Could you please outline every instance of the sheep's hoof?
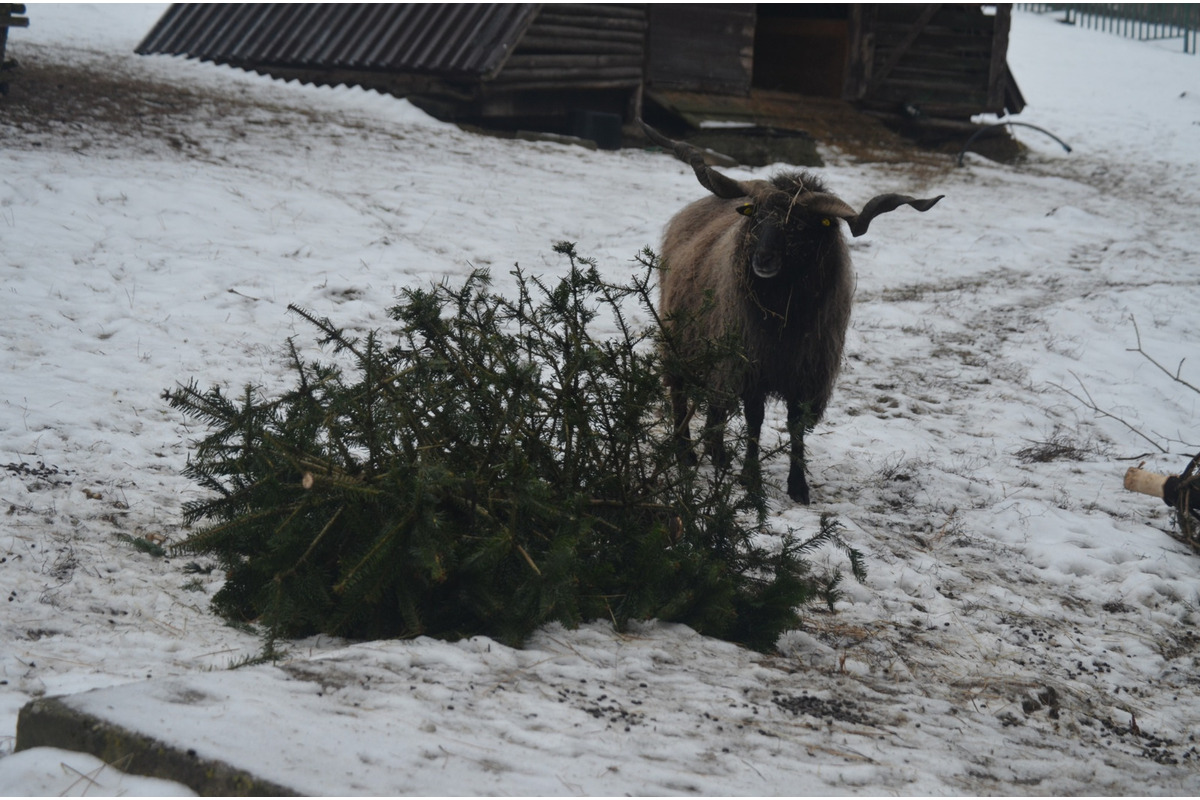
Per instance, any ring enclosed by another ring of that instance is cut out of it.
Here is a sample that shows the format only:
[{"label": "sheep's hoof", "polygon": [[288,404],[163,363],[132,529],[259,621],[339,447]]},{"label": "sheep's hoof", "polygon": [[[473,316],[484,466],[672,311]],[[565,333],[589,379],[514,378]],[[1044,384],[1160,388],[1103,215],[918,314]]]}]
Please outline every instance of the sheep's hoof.
[{"label": "sheep's hoof", "polygon": [[739,473],[738,482],[752,495],[759,498],[762,494],[762,483],[761,468],[757,462],[747,462],[743,464],[743,470]]},{"label": "sheep's hoof", "polygon": [[718,469],[722,469],[729,466],[730,462],[730,458],[726,449],[723,445],[718,447],[710,445],[706,449],[705,454],[710,459],[713,466]]},{"label": "sheep's hoof", "polygon": [[683,445],[678,448],[678,459],[680,463],[688,467],[694,467],[698,465],[699,460],[695,452],[694,448],[689,445]]},{"label": "sheep's hoof", "polygon": [[788,484],[788,494],[791,499],[796,502],[805,505],[810,505],[810,492],[806,481],[802,474],[797,481],[793,475],[789,475]]}]

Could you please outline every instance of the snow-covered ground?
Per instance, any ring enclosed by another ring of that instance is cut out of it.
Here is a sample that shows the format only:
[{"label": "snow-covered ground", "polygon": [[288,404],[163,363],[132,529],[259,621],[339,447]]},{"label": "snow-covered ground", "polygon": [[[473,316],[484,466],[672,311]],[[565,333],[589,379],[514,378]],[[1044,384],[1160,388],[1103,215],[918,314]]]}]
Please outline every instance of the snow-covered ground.
[{"label": "snow-covered ground", "polygon": [[[335,707],[360,707],[368,688],[391,713],[385,734],[391,748],[416,755],[403,770],[368,764],[388,754],[342,751],[317,706],[277,710],[279,724],[311,731],[323,745],[294,755],[306,792],[395,793],[1200,794],[1200,557],[1170,536],[1170,512],[1156,500],[1121,490],[1121,478],[1141,458],[1149,469],[1177,473],[1200,448],[1200,394],[1164,373],[1135,347],[1200,385],[1200,58],[1016,13],[1008,58],[1029,105],[1020,119],[1052,131],[1075,149],[1068,155],[1041,133],[1016,129],[1030,157],[1021,164],[865,164],[828,149],[831,186],[854,205],[881,191],[947,195],[934,210],[879,218],[852,249],[859,278],[849,357],[829,414],[809,441],[813,507],[778,498],[773,524],[814,532],[818,514],[833,512],[865,554],[869,579],[850,585],[836,613],[811,612],[769,658],[662,624],[621,634],[601,624],[541,632],[520,652],[484,640],[367,643],[307,640],[253,688],[229,688],[230,711],[273,697],[271,685],[303,678],[308,658],[366,669],[372,685],[324,686]],[[222,669],[258,651],[255,636],[226,626],[207,609],[221,574],[184,572],[185,559],[153,558],[129,539],[178,542],[180,504],[195,488],[180,476],[193,430],[159,399],[176,382],[288,386],[285,337],[313,341],[289,302],[364,330],[384,323],[396,290],[491,267],[499,289],[512,265],[553,276],[565,267],[550,245],[565,238],[623,280],[673,212],[704,192],[684,164],[641,150],[599,152],[468,134],[416,111],[408,102],[351,89],[305,88],[176,58],[131,55],[161,6],[30,6],[31,28],[13,30],[8,53],[29,67],[160,87],[137,119],[84,124],[66,116],[34,126],[8,118],[0,98],[0,792],[162,794],[163,786],[48,748],[12,755],[17,710],[32,698],[170,677],[249,686]],[[238,738],[219,727],[193,731],[198,739]]]}]

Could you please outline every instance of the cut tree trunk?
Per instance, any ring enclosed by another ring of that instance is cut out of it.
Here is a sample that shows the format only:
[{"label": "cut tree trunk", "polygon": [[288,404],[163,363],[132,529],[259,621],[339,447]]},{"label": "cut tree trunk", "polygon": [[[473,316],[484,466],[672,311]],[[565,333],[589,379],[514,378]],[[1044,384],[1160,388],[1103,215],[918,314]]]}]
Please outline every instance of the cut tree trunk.
[{"label": "cut tree trunk", "polygon": [[1170,534],[1200,553],[1200,455],[1196,455],[1182,475],[1164,475],[1144,470],[1140,467],[1132,467],[1125,473],[1124,486],[1128,490],[1160,498],[1177,512],[1178,531]]},{"label": "cut tree trunk", "polygon": [[1139,467],[1132,467],[1127,470],[1124,480],[1124,487],[1128,490],[1156,497],[1163,498],[1163,487],[1170,476],[1160,474],[1144,470]]}]

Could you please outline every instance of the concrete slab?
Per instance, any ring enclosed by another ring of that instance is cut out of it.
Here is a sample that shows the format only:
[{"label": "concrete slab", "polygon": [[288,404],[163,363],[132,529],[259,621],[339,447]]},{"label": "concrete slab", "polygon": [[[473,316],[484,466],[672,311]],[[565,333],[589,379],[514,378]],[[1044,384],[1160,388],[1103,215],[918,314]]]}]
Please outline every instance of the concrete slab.
[{"label": "concrete slab", "polygon": [[200,757],[195,750],[172,747],[150,736],[111,723],[99,717],[73,707],[70,697],[36,699],[21,709],[18,719],[16,752],[39,747],[50,747],[87,753],[109,764],[118,765],[123,772],[182,783],[201,795],[218,796],[297,796],[296,790],[263,779],[218,760]]}]

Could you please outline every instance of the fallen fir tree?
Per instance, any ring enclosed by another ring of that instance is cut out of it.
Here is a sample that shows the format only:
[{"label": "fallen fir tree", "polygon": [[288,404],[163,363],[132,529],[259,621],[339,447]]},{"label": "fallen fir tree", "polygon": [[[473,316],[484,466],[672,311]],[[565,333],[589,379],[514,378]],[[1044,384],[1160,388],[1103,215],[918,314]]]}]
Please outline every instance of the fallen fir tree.
[{"label": "fallen fir tree", "polygon": [[[798,609],[815,599],[834,604],[840,573],[814,574],[804,554],[827,542],[844,549],[856,578],[863,575],[860,555],[840,542],[836,521],[823,517],[820,531],[806,539],[766,531],[764,498],[746,493],[730,466],[690,465],[678,457],[661,381],[661,365],[676,352],[649,296],[655,256],[642,253],[643,274],[624,287],[607,284],[569,242],[555,247],[570,262],[566,277],[551,285],[516,271],[517,299],[492,294],[486,272],[475,272],[460,286],[405,290],[390,313],[396,329],[355,337],[302,309],[290,309],[318,330],[334,361],[305,361],[293,340],[288,342],[296,386],[270,399],[248,386],[239,398],[191,383],[164,394],[172,407],[204,423],[211,432],[196,443],[186,471],[209,495],[184,507],[185,522],[198,526],[176,550],[215,557],[227,576],[213,603],[226,618],[261,624],[271,652],[277,639],[321,632],[352,638],[486,635],[517,644],[543,623],[657,618],[689,624],[701,632],[765,649],[798,621]],[[703,356],[682,367],[703,374],[715,359],[737,357],[729,342],[711,342]],[[622,308],[632,298],[656,323],[635,331]],[[617,336],[603,339],[595,330],[601,318]]]}]

